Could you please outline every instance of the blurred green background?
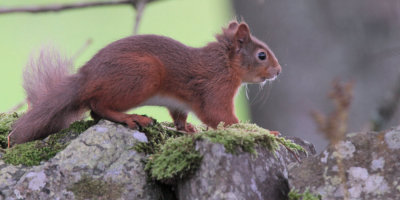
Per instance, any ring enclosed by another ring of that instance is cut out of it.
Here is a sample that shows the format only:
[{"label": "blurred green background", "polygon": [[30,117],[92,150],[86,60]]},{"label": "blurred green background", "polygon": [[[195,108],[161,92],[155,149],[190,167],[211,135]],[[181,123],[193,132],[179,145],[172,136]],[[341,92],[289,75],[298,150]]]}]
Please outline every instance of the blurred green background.
[{"label": "blurred green background", "polygon": [[[100,49],[110,43],[121,38],[131,35],[133,31],[135,12],[131,6],[125,5],[70,10],[54,13],[47,13],[31,14],[27,13],[7,14],[0,15],[0,87],[1,95],[0,112],[8,111],[20,102],[24,100],[25,96],[22,86],[22,71],[30,55],[43,45],[50,44],[57,47],[68,56],[73,56],[85,43],[90,38],[93,43],[79,56],[75,63],[77,69],[86,62]],[[231,2],[227,0],[161,0],[147,5],[144,11],[138,34],[157,34],[170,37],[190,46],[198,47],[203,46],[207,43],[215,40],[214,35],[221,31],[221,27],[227,24],[234,16]],[[17,1],[8,1],[0,0],[0,7],[12,7],[34,5],[41,5],[82,2],[69,0],[58,1],[44,0],[29,1],[25,0]],[[162,121],[171,121],[166,109],[159,107],[143,107],[130,111],[141,114],[146,114]],[[247,102],[241,90],[236,99],[236,112],[240,120],[247,121],[249,117]],[[199,123],[192,113],[189,117],[189,121],[193,123]]]}]

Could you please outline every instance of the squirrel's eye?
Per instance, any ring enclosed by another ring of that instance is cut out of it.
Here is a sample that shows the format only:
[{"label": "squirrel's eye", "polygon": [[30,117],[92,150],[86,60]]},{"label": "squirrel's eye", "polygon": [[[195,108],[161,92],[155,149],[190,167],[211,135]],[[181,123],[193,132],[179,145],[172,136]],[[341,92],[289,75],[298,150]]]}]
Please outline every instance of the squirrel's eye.
[{"label": "squirrel's eye", "polygon": [[266,59],[266,55],[265,52],[259,52],[258,54],[258,58],[261,60],[265,60]]}]

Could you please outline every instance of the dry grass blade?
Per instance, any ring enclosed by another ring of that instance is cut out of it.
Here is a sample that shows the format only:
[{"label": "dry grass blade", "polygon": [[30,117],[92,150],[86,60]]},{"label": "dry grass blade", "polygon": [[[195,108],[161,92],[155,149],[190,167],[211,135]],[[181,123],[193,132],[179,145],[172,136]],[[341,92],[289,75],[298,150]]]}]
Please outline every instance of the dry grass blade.
[{"label": "dry grass blade", "polygon": [[334,81],[332,90],[329,94],[329,98],[333,101],[335,107],[333,112],[326,116],[321,113],[317,111],[313,111],[311,114],[317,125],[320,132],[323,133],[326,138],[333,144],[335,144],[345,137],[343,136],[346,134],[349,109],[351,104],[353,91],[352,93],[354,83],[350,82],[345,84],[342,84],[337,81]]}]

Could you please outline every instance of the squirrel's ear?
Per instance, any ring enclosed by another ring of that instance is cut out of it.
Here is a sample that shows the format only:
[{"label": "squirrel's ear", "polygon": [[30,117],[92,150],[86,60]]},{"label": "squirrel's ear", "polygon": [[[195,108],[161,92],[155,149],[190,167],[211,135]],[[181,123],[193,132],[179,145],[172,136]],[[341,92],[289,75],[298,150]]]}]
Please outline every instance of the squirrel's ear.
[{"label": "squirrel's ear", "polygon": [[242,24],[238,25],[237,32],[236,30],[235,38],[241,43],[248,41],[250,38],[250,34],[249,27],[244,23],[240,23]]}]

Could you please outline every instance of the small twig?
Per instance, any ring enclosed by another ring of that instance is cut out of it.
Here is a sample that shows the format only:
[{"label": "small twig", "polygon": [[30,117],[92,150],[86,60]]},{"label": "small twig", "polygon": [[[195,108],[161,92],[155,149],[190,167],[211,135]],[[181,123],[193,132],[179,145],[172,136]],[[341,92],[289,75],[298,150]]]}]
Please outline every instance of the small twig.
[{"label": "small twig", "polygon": [[191,134],[185,131],[181,131],[176,129],[177,128],[173,128],[163,125],[162,126],[163,128],[173,131],[184,134]]},{"label": "small twig", "polygon": [[278,142],[284,146],[289,152],[293,154],[297,161],[300,162],[300,160],[297,154],[295,153],[297,152],[295,152],[282,142],[283,141],[278,140]]},{"label": "small twig", "polygon": [[74,63],[77,58],[81,55],[82,55],[84,51],[88,48],[88,46],[92,44],[92,39],[88,39],[84,44],[71,58],[71,63]]},{"label": "small twig", "polygon": [[136,14],[134,27],[133,31],[133,35],[136,35],[138,31],[138,29],[143,13],[145,7],[148,0],[138,0],[134,6],[136,9]]},{"label": "small twig", "polygon": [[329,94],[329,98],[332,99],[335,106],[335,110],[328,115],[324,115],[319,112],[315,111],[311,113],[317,125],[320,132],[330,141],[332,145],[336,144],[344,138],[347,130],[347,123],[350,106],[352,99],[352,90],[354,83],[350,82],[345,84],[342,84],[337,81],[334,81],[332,90]]},{"label": "small twig", "polygon": [[[0,14],[22,13],[34,13],[53,12],[57,12],[74,9],[78,9],[94,7],[106,6],[121,5],[133,5],[134,9],[138,8],[143,0],[111,0],[113,1],[109,1],[87,2],[82,2],[67,4],[57,4],[41,6],[28,6],[13,8],[8,8],[0,7]],[[145,4],[146,3],[149,3],[157,0],[146,0]]]},{"label": "small twig", "polygon": [[394,115],[399,106],[400,102],[400,75],[395,86],[392,91],[390,91],[389,95],[383,100],[381,104],[378,108],[372,121],[371,128],[374,131],[378,131],[385,127],[390,121]]},{"label": "small twig", "polygon": [[19,110],[27,103],[26,100],[24,100],[22,101],[13,107],[13,108],[9,110],[10,113],[15,112],[17,112]]},{"label": "small twig", "polygon": [[119,5],[128,4],[126,5],[132,4],[132,0],[117,0],[115,1],[110,1],[88,2],[81,2],[70,4],[58,4],[42,6],[30,6],[14,8],[0,8],[0,14],[19,13],[23,12],[26,13],[31,13],[52,12],[56,12],[73,9],[78,9],[82,8],[95,7],[104,6]]},{"label": "small twig", "polygon": [[7,148],[11,148],[11,140],[10,136],[12,135],[13,131],[11,131],[7,138],[7,145],[8,143]]}]

